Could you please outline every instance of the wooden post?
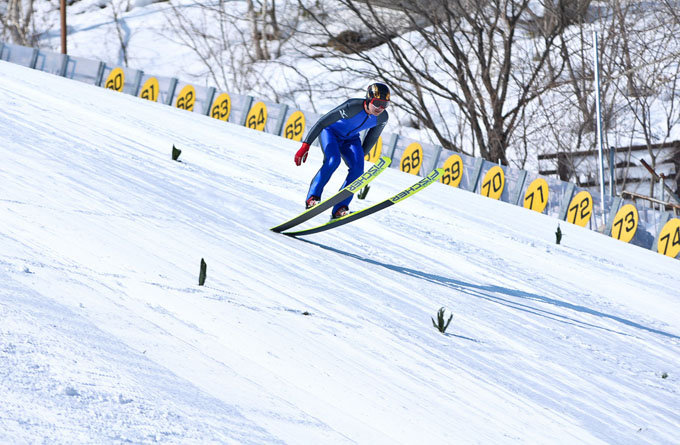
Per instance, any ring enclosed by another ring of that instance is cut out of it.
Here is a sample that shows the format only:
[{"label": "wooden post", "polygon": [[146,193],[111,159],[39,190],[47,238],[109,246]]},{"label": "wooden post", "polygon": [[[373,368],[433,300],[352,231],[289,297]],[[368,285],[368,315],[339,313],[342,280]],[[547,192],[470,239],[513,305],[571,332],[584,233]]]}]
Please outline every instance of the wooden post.
[{"label": "wooden post", "polygon": [[61,54],[67,54],[67,41],[66,37],[67,33],[66,12],[66,0],[60,0],[61,26]]}]

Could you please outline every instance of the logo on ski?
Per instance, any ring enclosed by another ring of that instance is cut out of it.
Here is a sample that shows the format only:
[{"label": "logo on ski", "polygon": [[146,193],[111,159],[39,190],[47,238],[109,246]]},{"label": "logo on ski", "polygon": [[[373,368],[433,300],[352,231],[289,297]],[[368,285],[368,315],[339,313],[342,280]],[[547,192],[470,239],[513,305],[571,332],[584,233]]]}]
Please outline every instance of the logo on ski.
[{"label": "logo on ski", "polygon": [[322,232],[357,220],[382,210],[395,204],[400,201],[409,197],[435,182],[444,174],[444,169],[438,168],[417,183],[406,189],[394,196],[364,209],[330,221],[321,225],[307,229],[291,232],[284,232],[285,235],[294,236],[299,236]]},{"label": "logo on ski", "polygon": [[388,158],[382,156],[379,161],[347,187],[348,190],[353,193],[362,188],[369,182],[372,180],[377,173],[387,167],[388,162]]},{"label": "logo on ski", "polygon": [[278,233],[300,224],[316,216],[352,195],[374,179],[388,167],[391,161],[388,157],[381,157],[375,165],[368,170],[360,177],[334,195],[311,208],[306,210],[297,216],[281,224],[270,229],[271,230]]},{"label": "logo on ski", "polygon": [[437,170],[434,171],[417,183],[399,193],[390,199],[391,201],[395,203],[403,199],[407,196],[416,192],[425,187],[429,185],[442,174]]}]

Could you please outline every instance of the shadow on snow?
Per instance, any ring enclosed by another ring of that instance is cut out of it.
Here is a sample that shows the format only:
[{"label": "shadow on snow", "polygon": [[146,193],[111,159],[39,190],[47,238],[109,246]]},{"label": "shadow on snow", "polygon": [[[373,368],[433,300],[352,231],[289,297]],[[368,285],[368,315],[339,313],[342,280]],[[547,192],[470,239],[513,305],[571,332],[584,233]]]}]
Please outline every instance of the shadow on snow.
[{"label": "shadow on snow", "polygon": [[487,285],[483,286],[420,271],[414,269],[385,263],[361,256],[357,254],[344,251],[299,237],[298,240],[338,254],[409,276],[425,280],[432,283],[444,286],[475,297],[547,318],[560,322],[582,327],[589,327],[603,330],[623,335],[630,335],[623,332],[616,331],[545,310],[534,307],[493,294],[503,294],[511,297],[535,301],[571,310],[577,312],[615,321],[624,325],[680,341],[680,336],[656,329],[613,315],[608,314],[582,306],[527,292],[494,285]]}]

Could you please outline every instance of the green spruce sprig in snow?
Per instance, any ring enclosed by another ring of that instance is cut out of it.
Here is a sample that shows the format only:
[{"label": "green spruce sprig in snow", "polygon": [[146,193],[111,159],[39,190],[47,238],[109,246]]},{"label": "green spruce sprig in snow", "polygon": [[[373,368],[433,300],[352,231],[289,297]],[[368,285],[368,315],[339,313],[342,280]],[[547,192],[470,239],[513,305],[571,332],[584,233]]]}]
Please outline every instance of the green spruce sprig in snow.
[{"label": "green spruce sprig in snow", "polygon": [[438,329],[441,333],[445,333],[452,319],[453,315],[451,314],[447,322],[444,321],[444,315],[445,311],[444,307],[441,307],[438,312],[437,315],[437,321],[436,323],[434,319],[432,319],[433,326]]}]

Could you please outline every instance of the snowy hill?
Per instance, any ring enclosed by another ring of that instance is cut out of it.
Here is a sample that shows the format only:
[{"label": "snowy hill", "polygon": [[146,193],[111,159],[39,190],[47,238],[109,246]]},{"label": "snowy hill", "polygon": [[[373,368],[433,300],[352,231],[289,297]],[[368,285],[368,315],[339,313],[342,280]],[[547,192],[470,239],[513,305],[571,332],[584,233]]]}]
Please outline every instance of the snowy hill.
[{"label": "snowy hill", "polygon": [[[383,212],[342,228],[302,239],[286,238],[267,229],[300,212],[307,187],[322,158],[316,146],[303,167],[293,165],[294,142],[140,99],[0,62],[0,321],[0,443],[116,443],[430,443],[674,443],[680,435],[680,262],[563,222],[563,244],[555,245],[556,219],[439,184]],[[390,169],[375,180],[366,201],[354,200],[351,208],[364,207],[413,183],[415,177]],[[454,318],[445,336],[434,329],[430,320],[441,306]],[[197,285],[200,258],[208,263],[206,287]],[[170,159],[172,144],[182,149],[181,164]],[[327,191],[336,190],[343,176],[342,166]]]}]

